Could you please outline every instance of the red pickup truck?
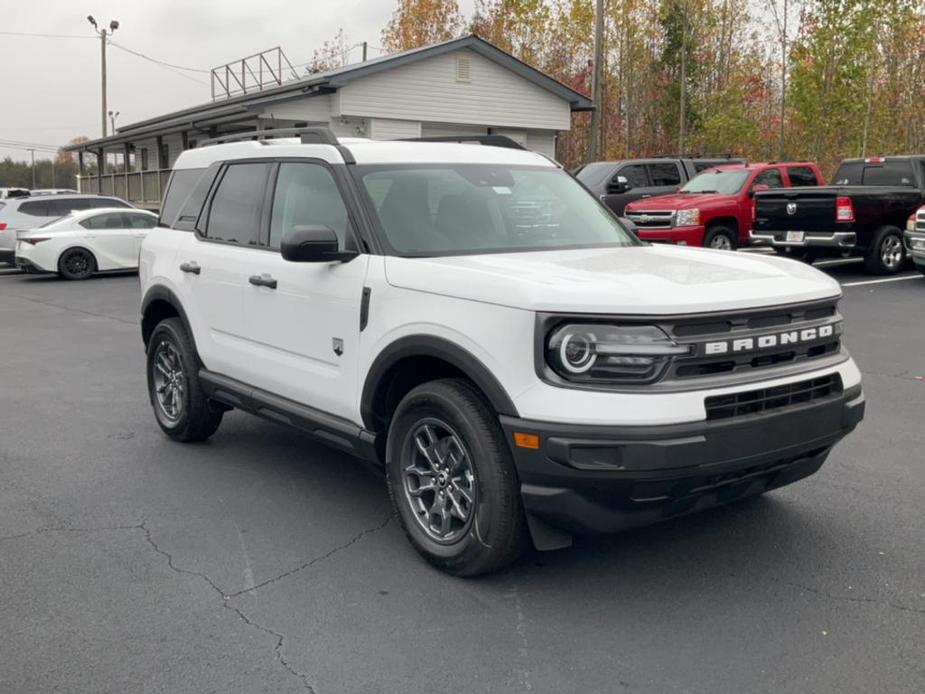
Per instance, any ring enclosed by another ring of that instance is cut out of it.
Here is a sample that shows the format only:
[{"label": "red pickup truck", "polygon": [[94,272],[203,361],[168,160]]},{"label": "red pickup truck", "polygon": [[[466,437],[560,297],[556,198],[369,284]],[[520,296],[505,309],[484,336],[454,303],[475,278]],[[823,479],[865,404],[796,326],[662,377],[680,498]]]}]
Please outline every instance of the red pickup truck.
[{"label": "red pickup truck", "polygon": [[773,162],[715,167],[699,174],[673,194],[647,198],[626,205],[624,216],[636,225],[640,238],[647,241],[716,248],[730,250],[749,243],[749,233],[754,220],[755,209],[754,192],[758,190],[787,187],[824,185],[823,177],[817,165],[809,162]]}]

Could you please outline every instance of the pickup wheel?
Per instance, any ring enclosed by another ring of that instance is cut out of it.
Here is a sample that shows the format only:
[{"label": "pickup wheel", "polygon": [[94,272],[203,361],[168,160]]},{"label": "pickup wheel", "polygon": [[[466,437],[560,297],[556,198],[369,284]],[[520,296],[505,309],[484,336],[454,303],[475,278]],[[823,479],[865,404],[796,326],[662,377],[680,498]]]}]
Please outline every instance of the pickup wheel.
[{"label": "pickup wheel", "polygon": [[720,224],[709,227],[704,239],[704,247],[720,250],[736,250],[738,243],[738,238],[736,232],[730,227]]},{"label": "pickup wheel", "polygon": [[883,275],[894,274],[902,270],[906,257],[905,249],[901,231],[895,226],[884,226],[877,231],[870,246],[865,255],[864,261],[866,270],[872,274]]},{"label": "pickup wheel", "polygon": [[472,576],[495,571],[515,561],[525,546],[526,528],[518,481],[512,458],[494,412],[472,385],[461,379],[446,379],[423,384],[410,391],[399,404],[388,432],[386,459],[387,482],[393,506],[407,537],[418,553],[435,566],[456,576]]},{"label": "pickup wheel", "polygon": [[147,377],[149,394],[157,422],[167,436],[180,442],[193,442],[206,440],[216,431],[223,417],[223,410],[210,401],[201,387],[198,374],[201,365],[191,339],[179,318],[169,318],[160,322],[153,330],[147,349]]}]

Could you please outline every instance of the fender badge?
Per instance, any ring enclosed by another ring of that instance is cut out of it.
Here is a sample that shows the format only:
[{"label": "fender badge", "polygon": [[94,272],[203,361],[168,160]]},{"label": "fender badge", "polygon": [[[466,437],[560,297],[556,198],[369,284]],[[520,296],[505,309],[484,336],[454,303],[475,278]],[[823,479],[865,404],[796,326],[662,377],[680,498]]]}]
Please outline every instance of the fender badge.
[{"label": "fender badge", "polygon": [[332,338],[332,347],[334,352],[338,357],[342,355],[344,351],[343,339],[339,338]]}]

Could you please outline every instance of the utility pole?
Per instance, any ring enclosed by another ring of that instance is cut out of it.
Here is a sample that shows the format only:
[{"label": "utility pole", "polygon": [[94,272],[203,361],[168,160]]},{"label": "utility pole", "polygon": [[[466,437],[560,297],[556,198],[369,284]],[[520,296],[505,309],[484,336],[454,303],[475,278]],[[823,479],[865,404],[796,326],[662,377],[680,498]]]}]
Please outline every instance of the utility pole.
[{"label": "utility pole", "polygon": [[108,115],[110,120],[111,130],[112,134],[115,134],[116,130],[115,125],[115,120],[120,114],[121,112],[109,110]]},{"label": "utility pole", "polygon": [[365,40],[362,44],[362,62],[366,62],[367,60],[368,44]]},{"label": "utility pole", "polygon": [[685,157],[686,121],[687,55],[688,13],[688,0],[682,0],[682,6],[683,10],[682,19],[681,54],[680,77],[680,100],[678,152],[677,156]]},{"label": "utility pole", "polygon": [[101,39],[101,121],[102,137],[107,137],[107,73],[106,50],[107,37],[112,35],[119,27],[119,22],[113,19],[109,25],[109,31],[105,28],[99,29],[96,21],[92,15],[88,15],[87,19]]},{"label": "utility pole", "polygon": [[35,149],[29,149],[31,156],[31,165],[32,185],[32,189],[37,188],[36,180],[35,157]]},{"label": "utility pole", "polygon": [[590,161],[595,161],[601,158],[601,138],[603,79],[603,68],[602,64],[603,50],[603,0],[597,0],[596,4],[592,88],[592,99],[594,108],[592,112],[590,152],[589,157]]}]

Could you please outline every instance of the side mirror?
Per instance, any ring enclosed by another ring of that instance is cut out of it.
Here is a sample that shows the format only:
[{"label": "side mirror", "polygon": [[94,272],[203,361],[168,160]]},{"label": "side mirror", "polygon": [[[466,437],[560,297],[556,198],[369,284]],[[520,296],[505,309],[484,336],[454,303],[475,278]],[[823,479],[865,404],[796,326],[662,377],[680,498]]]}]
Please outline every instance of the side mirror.
[{"label": "side mirror", "polygon": [[770,190],[770,186],[762,183],[758,183],[753,186],[749,194],[750,197],[754,197],[755,193],[767,190]]},{"label": "side mirror", "polygon": [[347,262],[358,255],[357,251],[341,250],[337,236],[334,230],[327,226],[319,225],[298,225],[292,227],[283,237],[281,245],[281,254],[284,259],[291,262]]},{"label": "side mirror", "polygon": [[621,194],[626,192],[631,189],[628,179],[624,176],[617,176],[614,180],[609,183],[607,187],[607,192],[610,194]]},{"label": "side mirror", "polygon": [[619,222],[631,233],[638,238],[638,228],[636,224],[631,220],[625,217],[620,217]]}]

